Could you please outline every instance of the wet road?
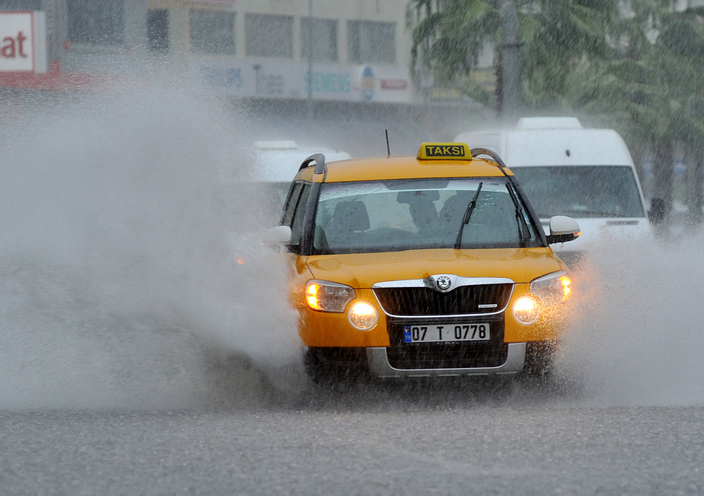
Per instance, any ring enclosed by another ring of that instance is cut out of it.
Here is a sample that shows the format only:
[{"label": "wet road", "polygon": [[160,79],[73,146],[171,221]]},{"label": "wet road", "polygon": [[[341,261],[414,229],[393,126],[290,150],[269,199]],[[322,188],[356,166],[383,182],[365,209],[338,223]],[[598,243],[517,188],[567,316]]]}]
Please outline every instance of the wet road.
[{"label": "wet road", "polygon": [[[704,494],[704,376],[701,289],[702,235],[668,246],[609,241],[592,254],[582,304],[565,360],[583,374],[585,389],[518,384],[508,391],[483,390],[467,385],[327,391],[276,391],[263,377],[286,387],[286,375],[252,373],[248,360],[223,365],[201,349],[201,342],[265,365],[293,359],[300,345],[285,294],[284,271],[259,252],[245,252],[249,262],[243,266],[232,257],[231,233],[253,234],[246,221],[258,219],[261,204],[240,204],[235,217],[210,199],[223,171],[245,173],[250,163],[236,161],[253,141],[247,121],[233,123],[177,91],[128,90],[124,95],[76,106],[68,112],[61,108],[11,120],[14,131],[3,141],[2,222],[0,296],[0,495],[189,494],[358,494],[383,495],[522,494],[637,495]],[[385,153],[382,129],[365,124],[356,145],[348,147],[348,126],[329,143],[355,153]],[[405,134],[391,130],[393,153],[414,153],[422,133],[401,120]]]},{"label": "wet road", "polygon": [[234,406],[215,410],[0,412],[0,494],[370,494],[634,494],[704,494],[704,407],[606,407],[580,406],[584,399],[521,384],[508,391],[475,391],[473,387],[421,388],[366,388],[350,391],[319,391],[241,409]]}]

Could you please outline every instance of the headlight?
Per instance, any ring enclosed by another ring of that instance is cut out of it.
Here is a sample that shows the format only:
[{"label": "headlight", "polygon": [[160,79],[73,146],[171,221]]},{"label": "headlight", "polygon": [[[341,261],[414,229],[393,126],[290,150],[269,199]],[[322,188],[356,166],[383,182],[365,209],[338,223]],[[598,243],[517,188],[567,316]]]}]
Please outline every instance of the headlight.
[{"label": "headlight", "polygon": [[344,312],[346,306],[355,296],[354,288],[341,284],[327,281],[313,280],[309,280],[306,285],[305,296],[307,304],[311,309],[320,311],[340,313]]},{"label": "headlight", "polygon": [[540,303],[533,297],[529,295],[519,297],[514,303],[512,310],[515,318],[520,324],[527,325],[534,323],[538,318],[540,314]]},{"label": "headlight", "polygon": [[360,330],[370,330],[378,323],[378,312],[374,306],[364,301],[358,301],[351,306],[348,315],[350,323],[356,328]]},{"label": "headlight", "polygon": [[543,304],[552,305],[565,302],[570,299],[571,293],[571,281],[566,272],[562,271],[558,271],[536,279],[531,282],[530,287],[530,292],[537,296]]}]

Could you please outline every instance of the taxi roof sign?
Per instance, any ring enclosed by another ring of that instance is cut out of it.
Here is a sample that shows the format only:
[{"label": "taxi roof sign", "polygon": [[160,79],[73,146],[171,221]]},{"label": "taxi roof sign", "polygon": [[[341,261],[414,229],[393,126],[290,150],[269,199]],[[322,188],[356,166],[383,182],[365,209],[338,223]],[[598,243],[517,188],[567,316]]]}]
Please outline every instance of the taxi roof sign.
[{"label": "taxi roof sign", "polygon": [[458,143],[454,142],[448,143],[433,143],[427,142],[421,144],[420,148],[417,155],[417,160],[472,160],[472,156],[469,147],[466,143]]}]

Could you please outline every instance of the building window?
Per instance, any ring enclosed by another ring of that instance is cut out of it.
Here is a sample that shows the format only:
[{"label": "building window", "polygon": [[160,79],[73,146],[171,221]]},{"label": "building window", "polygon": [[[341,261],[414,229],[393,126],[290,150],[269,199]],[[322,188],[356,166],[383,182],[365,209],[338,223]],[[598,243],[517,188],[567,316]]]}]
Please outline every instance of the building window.
[{"label": "building window", "polygon": [[292,33],[293,23],[293,18],[290,16],[246,14],[245,20],[246,56],[253,56],[287,58],[292,58],[293,54],[293,37]]},{"label": "building window", "polygon": [[307,60],[310,55],[310,50],[309,45],[312,38],[313,49],[312,56],[314,61],[325,62],[334,62],[338,60],[337,41],[337,21],[333,20],[321,19],[313,18],[312,25],[312,33],[310,18],[301,18],[301,58]]},{"label": "building window", "polygon": [[169,48],[169,25],[168,10],[164,9],[148,11],[147,22],[148,44],[149,50],[155,52],[168,52]]},{"label": "building window", "polygon": [[38,11],[43,10],[41,0],[0,0],[0,12],[5,11]]},{"label": "building window", "polygon": [[190,43],[191,51],[195,53],[206,54],[235,55],[235,35],[234,31],[235,21],[235,14],[230,12],[198,9],[194,9],[190,11],[189,21]]},{"label": "building window", "polygon": [[94,0],[67,0],[68,22],[68,32],[70,41],[77,43],[82,43],[98,45],[123,45],[125,41],[124,0],[102,0],[98,3]]},{"label": "building window", "polygon": [[395,30],[395,23],[389,23],[369,21],[348,21],[348,44],[349,58],[351,62],[362,63],[395,63],[396,59]]}]

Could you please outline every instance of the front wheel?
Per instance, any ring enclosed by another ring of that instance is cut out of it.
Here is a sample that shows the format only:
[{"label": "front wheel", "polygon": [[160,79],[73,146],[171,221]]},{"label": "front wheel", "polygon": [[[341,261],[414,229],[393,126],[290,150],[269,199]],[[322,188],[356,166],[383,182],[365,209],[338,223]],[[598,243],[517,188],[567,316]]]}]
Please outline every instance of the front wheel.
[{"label": "front wheel", "polygon": [[521,375],[533,378],[544,379],[550,379],[554,371],[554,361],[558,348],[559,343],[556,341],[536,341],[536,342],[526,342],[526,353],[524,367],[523,371]]},{"label": "front wheel", "polygon": [[328,385],[358,381],[369,377],[365,348],[337,348],[309,347],[304,356],[304,364],[306,372],[313,383],[320,385]]}]

